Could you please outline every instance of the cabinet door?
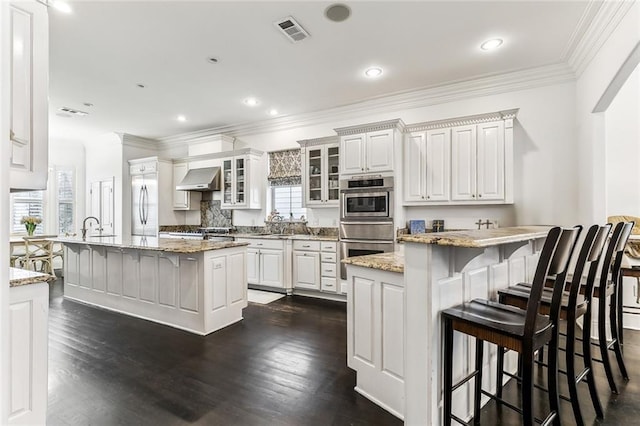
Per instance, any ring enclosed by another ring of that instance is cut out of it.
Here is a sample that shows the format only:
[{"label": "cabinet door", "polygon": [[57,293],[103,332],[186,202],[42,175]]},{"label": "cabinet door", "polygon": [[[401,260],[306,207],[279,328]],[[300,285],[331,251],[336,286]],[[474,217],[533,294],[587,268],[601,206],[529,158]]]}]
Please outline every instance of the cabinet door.
[{"label": "cabinet door", "polygon": [[282,288],[284,287],[283,275],[284,269],[284,261],[283,252],[279,250],[263,250],[260,251],[260,284],[268,286],[272,286]]},{"label": "cabinet door", "polygon": [[476,200],[476,126],[460,126],[452,129],[452,139],[451,143],[452,151],[452,200]]},{"label": "cabinet door", "polygon": [[324,169],[323,162],[323,151],[321,146],[307,148],[307,154],[305,157],[306,189],[306,203],[310,206],[323,204],[325,199],[323,194],[324,178],[323,173]]},{"label": "cabinet door", "polygon": [[342,174],[355,174],[365,172],[364,154],[365,148],[365,134],[342,136],[340,148],[341,155],[340,160]]},{"label": "cabinet door", "polygon": [[326,161],[324,162],[325,166],[326,181],[325,179],[326,186],[325,205],[339,205],[339,170],[340,148],[338,144],[326,146],[324,149]]},{"label": "cabinet door", "polygon": [[173,165],[173,210],[187,210],[190,208],[189,199],[189,191],[178,191],[174,189],[183,179],[186,175],[188,171],[188,163],[178,163]]},{"label": "cabinet door", "polygon": [[223,159],[222,166],[222,201],[221,203],[222,207],[232,207],[234,202],[235,196],[233,189],[233,164],[234,158]]},{"label": "cabinet door", "polygon": [[366,159],[365,170],[367,172],[378,172],[393,171],[394,145],[394,130],[392,129],[366,133],[366,146],[365,155]]},{"label": "cabinet door", "polygon": [[438,129],[426,131],[426,170],[425,193],[427,201],[448,201],[450,196],[449,181],[450,183],[450,129]]},{"label": "cabinet door", "polygon": [[404,200],[408,202],[419,201],[424,201],[425,197],[425,181],[426,177],[425,164],[426,142],[426,132],[415,132],[407,135],[405,140],[404,147]]},{"label": "cabinet door", "polygon": [[247,167],[247,160],[243,157],[237,157],[234,159],[235,165],[234,170],[235,184],[235,192],[234,203],[236,207],[241,206],[246,206],[248,201],[247,194],[248,196]]},{"label": "cabinet door", "polygon": [[299,288],[316,290],[320,290],[320,257],[318,252],[312,252],[294,251],[293,272],[293,284],[295,288]]},{"label": "cabinet door", "polygon": [[504,200],[505,175],[504,136],[504,125],[503,121],[478,124],[477,137],[477,195],[480,200]]},{"label": "cabinet door", "polygon": [[22,1],[11,4],[8,9],[10,28],[8,46],[13,47],[9,56],[10,64],[10,133],[10,187],[15,189],[30,190],[46,189],[48,170],[48,22],[47,7],[39,2],[33,1]]},{"label": "cabinet door", "polygon": [[102,229],[102,233],[106,235],[112,235],[114,232],[114,216],[115,212],[114,191],[114,183],[112,179],[101,181],[100,196],[100,228]]},{"label": "cabinet door", "polygon": [[247,279],[248,283],[255,284],[260,284],[260,275],[259,251],[256,249],[247,249]]}]

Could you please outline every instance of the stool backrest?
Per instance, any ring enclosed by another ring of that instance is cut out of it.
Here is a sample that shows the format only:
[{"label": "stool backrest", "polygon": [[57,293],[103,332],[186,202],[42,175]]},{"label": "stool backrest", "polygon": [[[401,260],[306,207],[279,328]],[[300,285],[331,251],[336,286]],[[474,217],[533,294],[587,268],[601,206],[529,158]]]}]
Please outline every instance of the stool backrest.
[{"label": "stool backrest", "polygon": [[633,222],[625,222],[620,225],[622,225],[622,229],[614,250],[613,261],[611,268],[611,279],[614,284],[618,283],[620,276],[620,271],[625,250],[629,237],[634,227],[635,223]]},{"label": "stool backrest", "polygon": [[[587,293],[585,293],[586,300],[590,302],[596,275],[607,238],[611,229],[611,223],[603,226],[596,225],[592,225],[587,232],[577,259],[575,265],[569,289],[569,294],[567,308],[569,318],[574,318],[576,311],[577,301],[582,284],[582,279],[584,270],[588,265],[587,286]],[[558,282],[554,287],[552,302],[550,311],[551,315],[559,315],[560,311],[564,286],[564,282]],[[555,317],[552,321],[558,320]]]},{"label": "stool backrest", "polygon": [[[566,228],[554,227],[549,231],[539,258],[533,280],[529,299],[527,303],[526,316],[524,332],[526,337],[531,337],[536,329],[536,319],[538,315],[543,288],[548,275],[556,275],[556,283],[560,282],[564,283],[566,279],[569,261],[576,245],[577,239],[582,229],[581,225],[573,228]],[[554,285],[554,290],[557,286],[558,285]]]}]

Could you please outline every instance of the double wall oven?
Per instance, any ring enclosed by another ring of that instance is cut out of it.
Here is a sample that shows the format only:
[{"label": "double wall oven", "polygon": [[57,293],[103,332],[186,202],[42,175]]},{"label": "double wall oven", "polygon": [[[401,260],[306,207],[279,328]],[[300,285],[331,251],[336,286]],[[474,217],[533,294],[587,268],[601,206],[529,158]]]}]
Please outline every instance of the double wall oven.
[{"label": "double wall oven", "polygon": [[[372,176],[359,176],[340,181],[340,251],[341,259],[349,257],[388,252],[394,252],[393,197],[394,177]],[[341,263],[341,278],[346,280],[346,266]]]}]

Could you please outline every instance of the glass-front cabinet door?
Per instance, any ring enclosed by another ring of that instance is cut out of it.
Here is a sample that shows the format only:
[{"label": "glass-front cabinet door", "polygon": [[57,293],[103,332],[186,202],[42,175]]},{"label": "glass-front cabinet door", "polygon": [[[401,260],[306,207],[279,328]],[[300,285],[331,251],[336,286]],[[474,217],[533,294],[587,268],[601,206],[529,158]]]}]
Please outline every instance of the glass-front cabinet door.
[{"label": "glass-front cabinet door", "polygon": [[234,201],[233,188],[233,180],[232,178],[233,174],[232,167],[233,163],[233,159],[223,159],[222,176],[222,206],[232,206]]},{"label": "glass-front cabinet door", "polygon": [[238,205],[244,205],[246,201],[246,190],[247,186],[246,177],[246,159],[243,157],[240,158],[236,157],[235,160],[235,204]]},{"label": "glass-front cabinet door", "polygon": [[339,205],[339,144],[332,145],[320,145],[307,148],[305,159],[305,164],[306,182],[305,186],[306,198],[306,205],[311,206],[322,207]]}]

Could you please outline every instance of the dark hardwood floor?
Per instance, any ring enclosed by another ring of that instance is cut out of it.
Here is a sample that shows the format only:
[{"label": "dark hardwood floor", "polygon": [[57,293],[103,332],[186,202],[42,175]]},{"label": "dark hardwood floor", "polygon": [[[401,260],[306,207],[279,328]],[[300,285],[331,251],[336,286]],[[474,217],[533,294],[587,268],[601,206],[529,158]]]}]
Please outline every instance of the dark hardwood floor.
[{"label": "dark hardwood floor", "polygon": [[346,366],[346,310],[344,304],[299,297],[287,297],[267,305],[251,304],[244,312],[244,321],[204,337],[66,300],[62,296],[62,283],[59,279],[51,287],[49,330],[49,400],[48,425],[174,425],[192,424],[211,425],[398,425],[402,422],[355,392],[355,373]]},{"label": "dark hardwood floor", "polygon": [[[355,392],[355,373],[346,366],[346,313],[344,304],[299,297],[287,297],[267,305],[249,304],[242,322],[205,337],[200,337],[168,327],[62,299],[62,281],[52,284],[49,327],[49,401],[48,424],[53,425],[323,425],[398,425],[402,422]],[[618,374],[621,395],[610,394],[601,364],[595,366],[600,397],[605,410],[605,420],[596,421],[585,384],[579,387],[586,424],[611,425],[640,424],[640,332],[626,330],[625,335],[625,356],[632,379],[626,384]],[[506,408],[500,409],[490,402],[482,411],[482,425],[520,425],[520,417]],[[563,425],[575,424],[569,404],[561,401]],[[504,393],[517,402],[518,390],[514,383],[509,383]],[[546,396],[536,391],[537,407],[546,410]]]}]

